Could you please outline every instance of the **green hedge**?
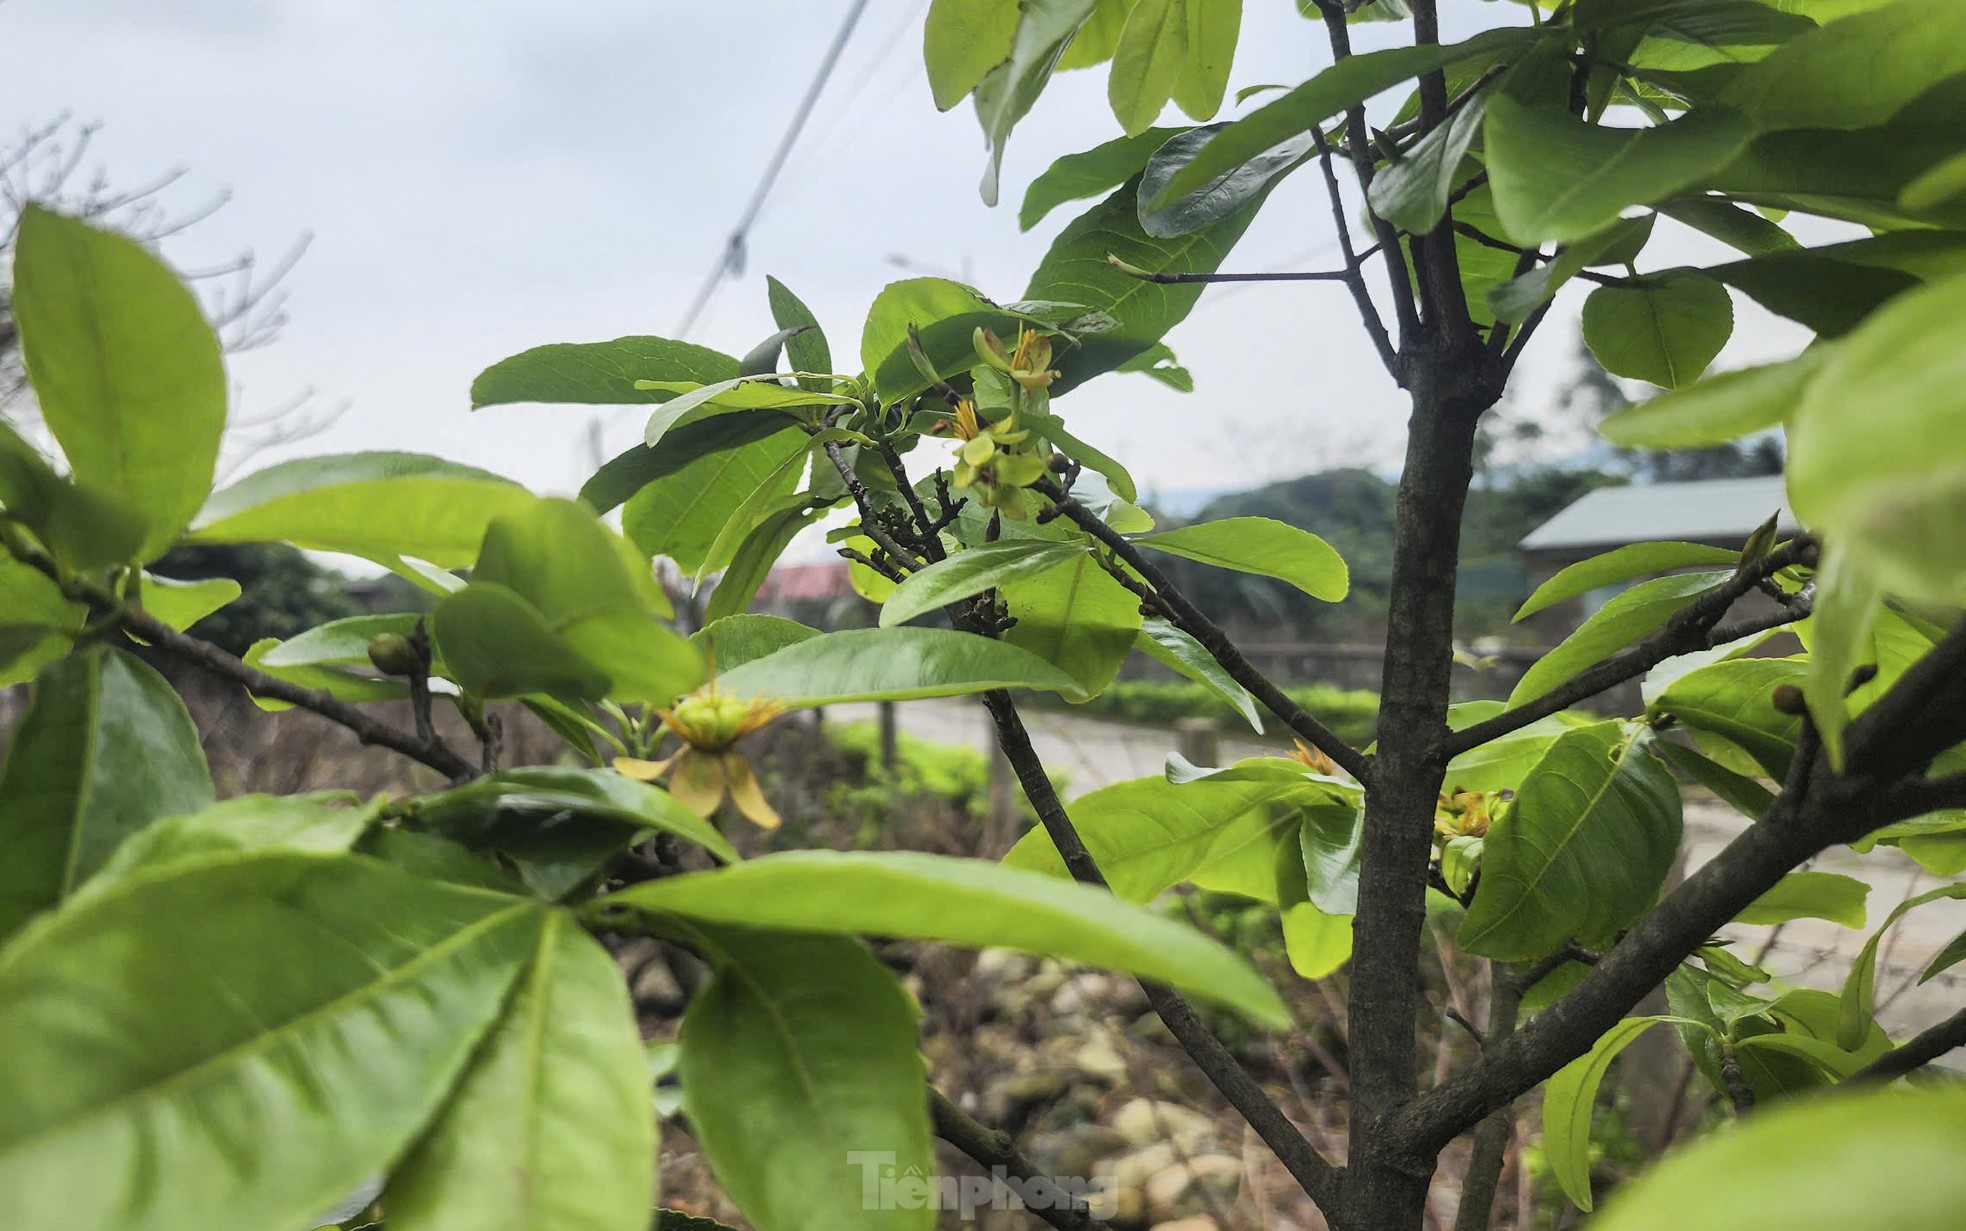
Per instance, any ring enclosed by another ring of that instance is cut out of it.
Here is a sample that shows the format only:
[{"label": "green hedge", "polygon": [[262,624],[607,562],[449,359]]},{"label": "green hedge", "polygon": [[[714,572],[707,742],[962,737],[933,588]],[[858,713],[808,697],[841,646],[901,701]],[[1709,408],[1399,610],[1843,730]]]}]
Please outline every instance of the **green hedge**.
[{"label": "green hedge", "polygon": [[[1147,725],[1166,726],[1181,718],[1204,717],[1219,719],[1227,727],[1247,727],[1242,718],[1213,691],[1199,684],[1183,680],[1120,680],[1088,702],[1067,707],[1074,713]],[[1365,690],[1346,690],[1324,685],[1286,687],[1286,694],[1352,746],[1361,748],[1375,739],[1379,702],[1378,694]],[[1282,728],[1280,722],[1268,725],[1273,732]]]}]

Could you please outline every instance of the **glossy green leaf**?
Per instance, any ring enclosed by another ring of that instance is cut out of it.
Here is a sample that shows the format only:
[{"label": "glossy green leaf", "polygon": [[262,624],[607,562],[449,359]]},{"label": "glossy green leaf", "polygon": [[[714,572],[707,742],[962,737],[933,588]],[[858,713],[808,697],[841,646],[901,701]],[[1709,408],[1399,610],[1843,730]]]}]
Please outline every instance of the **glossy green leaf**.
[{"label": "glossy green leaf", "polygon": [[1732,572],[1708,572],[1672,575],[1641,582],[1613,597],[1554,649],[1545,654],[1524,675],[1511,694],[1510,703],[1516,706],[1544,694],[1608,655],[1653,632],[1693,598],[1725,580]]},{"label": "glossy green leaf", "polygon": [[1543,1144],[1552,1172],[1566,1196],[1583,1211],[1594,1209],[1591,1175],[1590,1140],[1594,1106],[1600,1085],[1617,1055],[1656,1024],[1669,1019],[1654,1016],[1626,1018],[1600,1037],[1586,1054],[1568,1064],[1549,1079],[1542,1103]]},{"label": "glossy green leaf", "polygon": [[1149,160],[1170,138],[1190,130],[1172,127],[1150,128],[1136,135],[1119,137],[1085,151],[1060,157],[1031,183],[1025,194],[1018,218],[1020,229],[1028,230],[1058,206],[1069,201],[1099,196],[1121,186],[1146,167]]},{"label": "glossy green leaf", "polygon": [[1966,884],[1950,884],[1907,898],[1895,906],[1861,949],[1846,978],[1840,997],[1836,1042],[1846,1050],[1854,1050],[1873,1026],[1877,958],[1880,942],[1893,925],[1909,911],[1933,901],[1945,899],[1966,899]]},{"label": "glossy green leaf", "polygon": [[10,304],[37,405],[50,431],[60,443],[78,482],[119,498],[148,523],[138,555],[152,560],[177,539],[209,494],[226,417],[227,385],[219,344],[195,297],[169,268],[138,242],[29,204],[20,212]]},{"label": "glossy green leaf", "polygon": [[239,598],[242,592],[239,582],[223,576],[194,581],[185,581],[155,576],[145,573],[142,580],[141,606],[145,612],[175,630],[182,631]]},{"label": "glossy green leaf", "polygon": [[1213,656],[1192,637],[1163,618],[1143,617],[1141,629],[1135,643],[1136,648],[1177,673],[1209,688],[1247,721],[1255,733],[1262,734],[1264,730],[1262,710],[1248,691],[1233,679]]},{"label": "glossy green leaf", "polygon": [[1159,284],[1120,271],[1109,257],[1150,273],[1204,273],[1216,271],[1252,221],[1256,210],[1248,206],[1212,225],[1171,238],[1157,239],[1142,228],[1135,178],[1062,229],[1035,272],[1024,294],[1027,299],[1073,302],[1110,315],[1118,327],[1082,337],[1076,347],[1060,348],[1054,355],[1054,365],[1062,374],[1050,388],[1055,397],[1098,375],[1125,365],[1160,343],[1165,334],[1188,316],[1204,289],[1198,284]]},{"label": "glossy green leaf", "polygon": [[1608,586],[1640,577],[1703,565],[1733,565],[1739,563],[1739,551],[1694,543],[1663,541],[1629,544],[1565,567],[1537,588],[1512,618],[1516,622],[1565,600]]},{"label": "glossy green leaf", "polygon": [[196,729],[179,697],[153,669],[126,652],[95,646],[50,665],[38,676],[30,705],[8,743],[5,766],[0,773],[0,887],[0,938],[13,934],[29,918],[60,903],[103,866],[121,843],[162,817],[201,810],[213,802],[212,784]]},{"label": "glossy green leaf", "polygon": [[1751,256],[1764,256],[1798,249],[1799,242],[1778,224],[1761,213],[1717,197],[1694,195],[1661,203],[1658,208],[1660,212],[1703,233]]},{"label": "glossy green leaf", "polygon": [[673,395],[664,390],[636,389],[636,380],[677,380],[710,383],[737,376],[737,361],[728,355],[693,344],[656,337],[638,336],[597,343],[563,343],[538,346],[490,366],[472,382],[471,397],[472,408],[511,403],[629,404],[663,402]]},{"label": "glossy green leaf", "polygon": [[1893,592],[1938,602],[1955,602],[1966,596],[1966,544],[1953,530],[1966,516],[1966,468],[1959,464],[1966,410],[1966,360],[1958,344],[1956,323],[1966,311],[1966,275],[1959,275],[1899,297],[1838,344],[1809,385],[1789,427],[1788,487],[1796,514],[1835,545],[1847,548]]},{"label": "glossy green leaf", "polygon": [[1234,517],[1133,538],[1135,545],[1232,570],[1277,578],[1314,597],[1329,602],[1341,601],[1349,590],[1349,570],[1340,555],[1320,537],[1277,520],[1255,517]]},{"label": "glossy green leaf", "polygon": [[928,12],[924,34],[924,58],[936,108],[947,112],[972,92],[988,72],[1009,57],[1019,21],[1018,7],[993,0],[935,0]]},{"label": "glossy green leaf", "polygon": [[1806,667],[1802,660],[1791,658],[1738,658],[1716,663],[1684,675],[1664,690],[1649,707],[1655,712],[1670,714],[1698,734],[1717,736],[1748,755],[1761,774],[1778,782],[1786,776],[1800,730],[1801,718],[1776,710],[1771,699],[1776,687],[1802,683]]},{"label": "glossy green leaf", "polygon": [[791,645],[820,635],[819,631],[786,618],[762,614],[738,614],[715,619],[690,637],[719,671],[726,672]]},{"label": "glossy green leaf", "polygon": [[1790,40],[1738,78],[1719,96],[1719,105],[1745,115],[1764,128],[1857,129],[1880,125],[1928,89],[1966,73],[1966,11],[1948,0],[1898,0]]},{"label": "glossy green leaf", "polygon": [[73,645],[72,634],[81,627],[87,609],[66,599],[56,582],[38,569],[0,553],[0,688],[32,679],[41,668],[68,653]]},{"label": "glossy green leaf", "polygon": [[1756,133],[1752,125],[1730,113],[1700,109],[1656,128],[1613,128],[1586,123],[1556,103],[1527,103],[1503,91],[1489,101],[1484,129],[1484,148],[1497,215],[1509,239],[1524,245],[1581,240],[1615,222],[1626,207],[1661,199],[1722,169]]},{"label": "glossy green leaf", "polygon": [[[1339,799],[1332,788],[1301,772],[1246,778],[1224,773],[1177,785],[1159,776],[1129,780],[1095,790],[1072,801],[1072,821],[1117,896],[1144,904],[1173,886],[1190,881],[1216,888],[1224,882],[1217,878],[1253,869],[1252,883],[1262,887],[1249,895],[1273,901],[1277,852],[1286,845],[1294,849],[1296,830],[1307,809]],[[1028,831],[1005,857],[1005,865],[1066,879],[1070,873],[1048,834],[1041,828]]]},{"label": "glossy green leaf", "polygon": [[1173,351],[1163,343],[1157,343],[1116,368],[1114,372],[1143,374],[1178,392],[1193,393],[1195,388],[1192,372],[1178,363]]},{"label": "glossy green leaf", "polygon": [[1662,740],[1655,746],[1666,762],[1688,779],[1712,792],[1724,802],[1752,820],[1760,820],[1774,803],[1774,793],[1755,779],[1736,772],[1696,749],[1667,740]]},{"label": "glossy green leaf", "polygon": [[0,506],[10,518],[29,528],[55,558],[71,568],[88,570],[138,557],[149,529],[145,515],[122,495],[96,487],[84,486],[57,475],[51,465],[5,421],[0,419]]},{"label": "glossy green leaf", "polygon": [[1078,688],[1073,678],[1024,649],[971,634],[940,629],[900,628],[850,630],[823,634],[785,647],[720,675],[720,687],[738,696],[765,696],[795,707],[873,700],[902,700],[966,694],[998,688],[1033,688],[1070,694]]},{"label": "glossy green leaf", "polygon": [[1808,709],[1833,766],[1842,769],[1844,756],[1843,734],[1848,724],[1851,707],[1849,687],[1856,669],[1865,664],[1865,654],[1875,646],[1875,632],[1884,608],[1883,589],[1875,558],[1867,556],[1850,541],[1831,539],[1825,547],[1815,581],[1815,599],[1807,625],[1808,669],[1801,681]]},{"label": "glossy green leaf", "polygon": [[875,298],[863,327],[860,358],[883,402],[894,402],[928,389],[930,383],[911,359],[908,348],[910,326],[916,329],[921,349],[938,375],[945,380],[966,372],[978,362],[974,338],[976,328],[988,328],[1008,341],[1015,338],[1021,325],[1016,315],[967,286],[943,278],[917,277],[888,284]]},{"label": "glossy green leaf", "polygon": [[202,1231],[214,1227],[301,1227],[390,1165],[437,1109],[495,1017],[541,926],[543,911],[523,900],[436,884],[361,857],[279,853],[193,864],[160,876],[128,876],[22,936],[0,963],[0,1193],[0,1224],[79,1231]]},{"label": "glossy green leaf", "polygon": [[705,607],[705,619],[710,622],[745,612],[783,553],[797,535],[818,519],[820,513],[801,503],[769,515],[757,523],[741,541],[712,592]]},{"label": "glossy green leaf", "polygon": [[719,871],[670,877],[625,889],[598,900],[599,905],[675,914],[694,920],[761,928],[896,936],[974,946],[1002,946],[1125,971],[1238,1009],[1260,1023],[1282,1025],[1288,1018],[1273,989],[1238,957],[1198,932],[1093,888],[987,862],[906,852],[799,851],[768,855]]},{"label": "glossy green leaf", "polygon": [[804,455],[808,436],[799,428],[784,428],[762,438],[701,456],[669,474],[645,483],[625,504],[622,515],[623,531],[645,555],[666,555],[687,573],[723,567],[730,560],[716,558],[711,550],[734,514],[757,492],[765,488],[773,499],[789,495],[798,476],[784,471],[787,461]]},{"label": "glossy green leaf", "polygon": [[526,972],[438,1118],[391,1176],[383,1199],[395,1231],[646,1231],[654,1202],[656,1134],[646,1064],[629,991],[613,956],[562,911],[547,914]]},{"label": "glossy green leaf", "polygon": [[623,540],[603,524],[583,502],[559,498],[541,498],[524,510],[499,517],[488,526],[472,577],[473,581],[505,586],[534,604],[559,627],[598,611],[619,606],[650,615],[671,615],[670,603],[651,573]]},{"label": "glossy green leaf", "polygon": [[1725,345],[1733,330],[1732,300],[1724,286],[1704,276],[1680,272],[1634,286],[1599,286],[1585,302],[1582,316],[1584,340],[1604,369],[1616,375],[1645,380],[1669,389],[1680,389],[1697,381]]},{"label": "glossy green leaf", "polygon": [[137,871],[148,875],[164,865],[275,850],[330,854],[347,853],[379,815],[386,800],[379,796],[365,803],[353,792],[331,791],[287,796],[256,794],[236,797],[188,813],[167,817],[141,830],[117,847],[90,886],[90,891],[120,875]]},{"label": "glossy green leaf", "polygon": [[604,464],[583,485],[578,496],[597,512],[604,514],[622,505],[649,484],[676,474],[714,455],[741,449],[792,428],[796,421],[788,414],[764,414],[717,416],[681,427],[666,434],[658,450],[639,443]]},{"label": "glossy green leaf", "polygon": [[637,381],[639,388],[668,390],[676,396],[652,412],[644,430],[644,444],[651,449],[659,448],[669,432],[711,419],[737,413],[756,414],[816,405],[855,406],[859,400],[843,393],[813,392],[799,387],[780,385],[775,377],[768,376],[736,378],[710,384],[691,382]]},{"label": "glossy green leaf", "polygon": [[658,830],[709,850],[723,862],[735,862],[740,856],[712,825],[683,806],[668,793],[611,770],[544,767],[505,770],[439,793],[417,797],[410,808],[420,824],[452,837],[511,849],[513,838],[547,837],[556,825],[573,831],[610,825],[624,828],[630,834],[646,830]]},{"label": "glossy green leaf", "polygon": [[1686,387],[1612,412],[1598,428],[1605,438],[1620,446],[1657,449],[1697,447],[1725,443],[1780,424],[1789,418],[1801,402],[1809,382],[1829,352],[1818,346],[1789,361],[1715,374]]},{"label": "glossy green leaf", "polygon": [[1045,87],[1065,47],[1098,7],[1100,0],[1019,0],[1017,25],[1006,56],[985,74],[973,90],[977,115],[989,147],[989,158],[978,190],[985,204],[993,207],[998,201],[998,184],[1004,148],[1013,127],[1026,116]]},{"label": "glossy green leaf", "polygon": [[960,551],[907,577],[882,606],[880,627],[893,627],[926,613],[1009,583],[1041,574],[1088,550],[1084,543],[1026,538],[1005,540]]},{"label": "glossy green leaf", "polygon": [[1460,943],[1469,950],[1498,960],[1532,960],[1552,952],[1573,938],[1587,945],[1604,946],[1652,905],[1677,853],[1682,830],[1678,784],[1649,748],[1649,732],[1627,735],[1619,722],[1606,722],[1571,730],[1560,737],[1520,785],[1514,802],[1491,825],[1483,851],[1482,874],[1460,932]]},{"label": "glossy green leaf", "polygon": [[683,932],[701,948],[716,973],[692,1001],[682,1024],[680,1074],[689,1124],[724,1189],[759,1231],[799,1231],[804,1228],[851,1227],[882,1231],[928,1231],[937,1221],[931,1202],[868,1202],[866,1180],[927,1174],[935,1165],[915,1004],[893,975],[858,942],[846,937],[698,925]]},{"label": "glossy green leaf", "polygon": [[1824,339],[1837,339],[1857,327],[1886,302],[1923,284],[1966,272],[1966,234],[1959,230],[1925,230],[1889,233],[1833,245],[1789,250],[1706,268],[1705,273],[1745,293],[1771,311],[1807,326]]},{"label": "glossy green leaf", "polygon": [[1201,149],[1193,160],[1172,178],[1157,198],[1145,203],[1159,209],[1175,198],[1196,190],[1255,157],[1402,82],[1467,60],[1516,52],[1534,42],[1536,34],[1528,29],[1495,29],[1458,44],[1400,47],[1363,53],[1344,59],[1254,112],[1228,125]]},{"label": "glossy green leaf", "polygon": [[[352,703],[385,700],[406,700],[409,695],[408,680],[378,677],[371,673],[345,667],[321,664],[306,664],[294,666],[267,665],[263,659],[284,644],[273,638],[264,638],[250,646],[241,658],[246,664],[274,677],[305,688],[324,692],[338,700]],[[294,708],[290,702],[257,694],[248,694],[257,707],[268,712],[278,712]]]},{"label": "glossy green leaf", "polygon": [[1678,1231],[1945,1231],[1954,1226],[1966,1195],[1966,1175],[1953,1164],[1966,1144],[1966,1091],[1944,1085],[1933,1089],[1871,1089],[1768,1110],[1730,1132],[1713,1134],[1672,1155],[1618,1196],[1594,1225],[1601,1231],[1650,1231],[1668,1223]]},{"label": "glossy green leaf", "polygon": [[1417,235],[1429,232],[1441,220],[1461,172],[1462,163],[1480,130],[1486,102],[1480,96],[1462,106],[1448,121],[1427,134],[1398,160],[1385,167],[1373,178],[1367,197],[1372,211],[1401,229]]},{"label": "glossy green leaf", "polygon": [[[1236,167],[1195,190],[1172,198],[1166,206],[1139,207],[1139,222],[1147,235],[1164,239],[1200,230],[1230,217],[1262,200],[1274,183],[1305,162],[1314,146],[1308,135],[1292,138]],[[1184,131],[1168,139],[1146,164],[1137,193],[1142,202],[1157,200],[1161,187],[1174,177],[1224,125],[1212,125]]]},{"label": "glossy green leaf", "polygon": [[1209,120],[1219,111],[1225,95],[1240,32],[1243,0],[1181,0],[1186,22],[1184,58],[1173,86],[1173,99],[1184,113],[1197,120]]},{"label": "glossy green leaf", "polygon": [[1852,877],[1828,872],[1798,871],[1790,873],[1736,916],[1735,922],[1743,924],[1775,925],[1799,918],[1823,919],[1850,928],[1865,927],[1870,884]]},{"label": "glossy green leaf", "polygon": [[1356,800],[1335,800],[1310,808],[1298,833],[1301,860],[1306,874],[1306,891],[1309,901],[1327,915],[1348,917],[1356,915],[1364,820],[1362,805]]},{"label": "glossy green leaf", "polygon": [[299,459],[260,470],[211,496],[192,526],[191,539],[203,542],[286,542],[298,547],[368,556],[383,554],[410,556],[447,568],[470,565],[491,519],[530,506],[535,498],[522,487],[485,471],[414,453],[362,453]]},{"label": "glossy green leaf", "polygon": [[1078,685],[1064,695],[1078,701],[1097,694],[1110,685],[1133,646],[1141,626],[1140,599],[1111,576],[1094,557],[1082,551],[1038,575],[1005,582],[999,593],[1008,614],[1016,623],[1002,635],[1004,644],[1023,649],[1069,675]]},{"label": "glossy green leaf", "polygon": [[391,634],[407,637],[413,633],[418,617],[409,613],[350,617],[317,626],[275,644],[260,655],[257,662],[270,667],[321,665],[367,667],[370,663],[367,647],[376,636]]},{"label": "glossy green leaf", "polygon": [[[1442,786],[1451,791],[1486,791],[1514,790],[1561,734],[1574,727],[1587,724],[1589,720],[1567,711],[1541,719],[1456,756],[1448,765]],[[1500,702],[1467,702],[1450,708],[1449,723],[1457,730],[1503,712]]]},{"label": "glossy green leaf", "polygon": [[1354,926],[1352,916],[1324,914],[1312,902],[1304,901],[1286,905],[1279,914],[1287,959],[1294,972],[1304,979],[1316,980],[1329,977],[1348,962],[1353,952]]},{"label": "glossy green leaf", "polygon": [[441,602],[428,618],[430,634],[453,679],[471,696],[490,699],[535,693],[595,700],[608,694],[610,674],[560,639],[539,609],[506,587],[475,582]]}]

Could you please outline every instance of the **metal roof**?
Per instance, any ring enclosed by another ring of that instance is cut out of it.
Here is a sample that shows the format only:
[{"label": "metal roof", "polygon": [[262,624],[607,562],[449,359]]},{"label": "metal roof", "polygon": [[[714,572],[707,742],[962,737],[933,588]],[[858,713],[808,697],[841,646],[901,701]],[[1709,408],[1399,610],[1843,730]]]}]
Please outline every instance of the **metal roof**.
[{"label": "metal roof", "polygon": [[1529,552],[1591,547],[1608,547],[1643,541],[1668,540],[1741,542],[1773,512],[1780,512],[1779,529],[1790,533],[1800,528],[1787,506],[1784,479],[1779,476],[1604,488],[1590,492],[1525,537],[1518,546]]}]

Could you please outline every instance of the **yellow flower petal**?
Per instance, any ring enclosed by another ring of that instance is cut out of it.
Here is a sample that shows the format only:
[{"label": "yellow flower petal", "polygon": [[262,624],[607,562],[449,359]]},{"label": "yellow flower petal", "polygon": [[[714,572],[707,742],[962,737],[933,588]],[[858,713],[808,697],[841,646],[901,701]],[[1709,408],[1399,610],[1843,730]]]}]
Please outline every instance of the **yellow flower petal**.
[{"label": "yellow flower petal", "polygon": [[623,756],[613,759],[612,766],[617,772],[640,781],[653,783],[659,780],[669,769],[676,757],[656,761]]},{"label": "yellow flower petal", "polygon": [[675,767],[668,784],[671,794],[690,811],[706,819],[714,816],[725,794],[726,776],[720,757],[695,753],[691,750],[686,750],[675,758]]},{"label": "yellow flower petal", "polygon": [[766,799],[756,778],[747,762],[739,754],[729,753],[723,759],[723,767],[726,774],[731,799],[742,815],[761,828],[772,830],[779,828],[783,821]]}]

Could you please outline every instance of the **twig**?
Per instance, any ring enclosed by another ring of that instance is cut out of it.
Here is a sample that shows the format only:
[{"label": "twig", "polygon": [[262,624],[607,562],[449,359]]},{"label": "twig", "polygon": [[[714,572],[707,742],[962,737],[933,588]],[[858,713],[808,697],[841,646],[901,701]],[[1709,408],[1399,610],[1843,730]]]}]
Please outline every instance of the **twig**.
[{"label": "twig", "polygon": [[[1388,373],[1398,379],[1400,375],[1399,359],[1363,275],[1363,262],[1368,254],[1355,252],[1347,210],[1332,162],[1332,150],[1320,126],[1313,126],[1312,134],[1320,155],[1320,166],[1330,202],[1337,235],[1346,265],[1346,281],[1362,323]],[[1373,245],[1369,252],[1386,251],[1384,239]]]},{"label": "twig", "polygon": [[1879,1083],[1894,1080],[1929,1064],[1953,1050],[1966,1046],[1966,1008],[1920,1033],[1851,1075],[1845,1083]]},{"label": "twig", "polygon": [[[1455,1231],[1488,1231],[1494,1199],[1514,1129],[1513,1109],[1506,1106],[1490,1114],[1476,1128],[1456,1216]],[[1482,1050],[1506,1040],[1515,1030],[1523,986],[1504,962],[1491,962],[1488,1027]]]},{"label": "twig", "polygon": [[[1047,1197],[1061,1192],[1021,1153],[1008,1133],[986,1127],[956,1107],[945,1095],[931,1087],[927,1093],[935,1134],[984,1167],[1021,1197],[1026,1195],[1007,1179],[1040,1186]],[[1027,1202],[1025,1207],[1058,1231],[1090,1231],[1097,1226],[1088,1211],[1077,1201],[1057,1201]]]}]

